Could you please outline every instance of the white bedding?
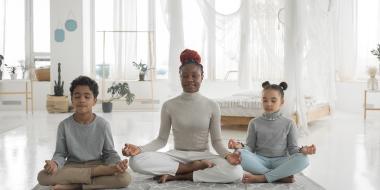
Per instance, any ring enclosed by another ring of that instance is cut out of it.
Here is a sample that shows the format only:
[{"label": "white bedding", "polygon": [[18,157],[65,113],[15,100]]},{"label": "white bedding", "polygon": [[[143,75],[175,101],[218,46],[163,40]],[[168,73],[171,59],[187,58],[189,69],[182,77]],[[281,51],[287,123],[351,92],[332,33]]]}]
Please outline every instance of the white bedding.
[{"label": "white bedding", "polygon": [[[216,100],[220,107],[222,116],[229,116],[252,117],[256,117],[262,114],[261,92],[247,91],[245,92],[238,93],[228,97],[217,99]],[[327,102],[319,101],[309,96],[305,97],[305,103],[308,110],[315,107],[327,105]]]}]

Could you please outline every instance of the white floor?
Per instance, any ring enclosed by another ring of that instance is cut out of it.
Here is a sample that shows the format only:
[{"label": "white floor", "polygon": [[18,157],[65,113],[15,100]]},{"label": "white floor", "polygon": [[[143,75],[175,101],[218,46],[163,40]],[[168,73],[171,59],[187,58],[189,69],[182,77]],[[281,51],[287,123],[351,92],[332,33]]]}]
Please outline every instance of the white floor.
[{"label": "white floor", "polygon": [[[365,122],[360,114],[351,114],[339,112],[332,117],[328,119],[312,123],[310,127],[310,136],[300,138],[300,144],[316,144],[318,149],[317,155],[311,156],[311,164],[303,173],[327,189],[362,190],[371,190],[380,189],[380,124],[379,113],[371,112]],[[36,183],[36,175],[43,165],[45,159],[50,159],[54,151],[56,130],[58,123],[70,114],[49,114],[42,112],[27,115],[23,112],[0,112],[0,189],[31,189]],[[156,136],[159,126],[159,112],[115,112],[111,114],[98,113],[111,122],[116,149],[120,151],[123,144],[127,142],[139,145],[146,143]],[[225,142],[231,137],[244,140],[245,131],[226,129],[222,131]],[[166,149],[172,148],[173,144],[170,139]]]}]

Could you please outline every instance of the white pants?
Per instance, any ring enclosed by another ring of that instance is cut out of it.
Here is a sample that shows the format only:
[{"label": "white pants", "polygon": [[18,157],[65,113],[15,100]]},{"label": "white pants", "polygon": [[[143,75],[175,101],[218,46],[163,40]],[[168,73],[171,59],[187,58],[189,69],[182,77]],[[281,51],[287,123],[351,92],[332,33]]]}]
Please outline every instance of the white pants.
[{"label": "white pants", "polygon": [[167,174],[175,176],[178,169],[180,163],[185,164],[197,160],[208,160],[214,163],[216,165],[214,167],[196,171],[193,172],[193,181],[197,182],[229,183],[241,181],[243,174],[243,168],[239,165],[234,166],[230,164],[224,159],[207,151],[205,152],[187,151],[171,150],[167,152],[144,152],[132,157],[129,161],[130,166],[132,170],[136,172],[148,175],[163,175]]}]

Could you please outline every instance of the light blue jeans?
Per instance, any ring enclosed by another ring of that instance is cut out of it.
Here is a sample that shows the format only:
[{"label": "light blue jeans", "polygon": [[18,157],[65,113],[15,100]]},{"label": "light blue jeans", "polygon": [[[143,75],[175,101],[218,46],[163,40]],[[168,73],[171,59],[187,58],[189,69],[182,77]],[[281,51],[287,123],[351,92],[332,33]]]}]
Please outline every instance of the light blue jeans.
[{"label": "light blue jeans", "polygon": [[296,174],[300,172],[304,169],[309,165],[309,160],[307,156],[301,153],[296,153],[288,157],[272,157],[274,158],[262,156],[245,149],[240,149],[241,157],[242,158],[241,165],[244,170],[251,173],[255,175],[264,175],[268,182],[272,182],[282,178]]}]

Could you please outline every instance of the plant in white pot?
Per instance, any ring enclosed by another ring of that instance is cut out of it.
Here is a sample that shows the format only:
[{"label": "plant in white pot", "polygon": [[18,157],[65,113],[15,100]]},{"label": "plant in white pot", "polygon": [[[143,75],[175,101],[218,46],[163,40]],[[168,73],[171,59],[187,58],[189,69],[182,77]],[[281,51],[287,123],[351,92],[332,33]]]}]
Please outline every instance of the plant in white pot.
[{"label": "plant in white pot", "polygon": [[377,48],[376,49],[372,49],[371,52],[372,54],[376,56],[379,62],[378,64],[379,66],[379,72],[380,70],[380,44],[377,44]]},{"label": "plant in white pot", "polygon": [[135,93],[134,95],[130,90],[128,83],[127,82],[119,83],[113,83],[112,86],[107,89],[107,93],[108,93],[112,96],[109,99],[102,102],[102,106],[103,112],[107,113],[112,112],[112,101],[118,99],[125,98],[125,100],[128,105],[132,103],[135,97]]},{"label": "plant in white pot", "polygon": [[3,55],[0,54],[0,80],[2,80],[3,69],[4,69],[3,63],[3,59],[4,59]]},{"label": "plant in white pot", "polygon": [[146,73],[148,69],[148,68],[147,64],[142,63],[142,61],[139,62],[141,63],[133,62],[132,61],[133,65],[133,66],[137,67],[135,68],[139,70],[139,81],[144,81]]}]

